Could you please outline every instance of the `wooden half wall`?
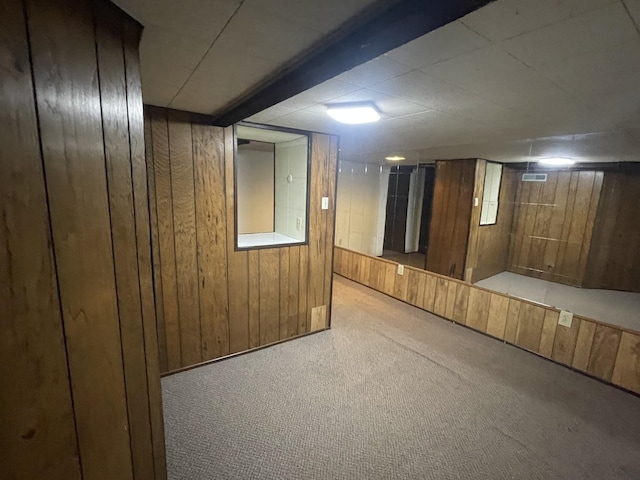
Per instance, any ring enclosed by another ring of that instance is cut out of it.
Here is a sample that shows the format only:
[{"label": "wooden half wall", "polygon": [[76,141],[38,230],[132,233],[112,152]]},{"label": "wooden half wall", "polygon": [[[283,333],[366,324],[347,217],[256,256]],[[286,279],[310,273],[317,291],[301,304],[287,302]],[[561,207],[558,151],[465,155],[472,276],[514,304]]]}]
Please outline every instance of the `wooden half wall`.
[{"label": "wooden half wall", "polygon": [[[233,128],[212,127],[209,117],[147,106],[145,130],[150,201],[155,293],[161,372],[168,372],[326,328],[329,324],[333,252],[337,153],[337,137],[319,134],[311,134],[309,241],[307,245],[235,251],[234,149]],[[329,197],[329,210],[321,210],[322,196]]]},{"label": "wooden half wall", "polygon": [[0,477],[8,479],[87,480],[158,480],[166,478],[165,456],[152,277],[147,184],[144,151],[143,111],[138,54],[141,26],[109,2],[82,0],[0,0],[0,291]]},{"label": "wooden half wall", "polygon": [[610,383],[640,394],[640,333],[590,319],[575,316],[570,328],[558,325],[559,310],[495,292],[444,276],[406,266],[403,275],[397,275],[397,263],[335,246],[334,272],[338,274],[417,307],[524,349]]}]

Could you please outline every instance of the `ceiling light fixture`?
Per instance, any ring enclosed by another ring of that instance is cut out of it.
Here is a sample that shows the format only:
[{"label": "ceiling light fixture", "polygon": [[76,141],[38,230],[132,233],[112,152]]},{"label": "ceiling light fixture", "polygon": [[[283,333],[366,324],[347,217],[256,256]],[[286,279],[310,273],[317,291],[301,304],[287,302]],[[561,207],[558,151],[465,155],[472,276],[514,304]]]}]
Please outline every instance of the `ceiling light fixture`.
[{"label": "ceiling light fixture", "polygon": [[360,102],[356,103],[348,103],[327,105],[327,114],[339,122],[347,124],[359,124],[375,122],[381,118],[379,112],[374,103],[370,102]]},{"label": "ceiling light fixture", "polygon": [[574,160],[568,158],[556,157],[549,158],[544,158],[539,160],[538,163],[545,165],[554,166],[565,166],[572,165],[576,163]]},{"label": "ceiling light fixture", "polygon": [[385,157],[386,160],[391,161],[401,161],[406,159],[406,158],[402,156],[395,155],[393,156],[389,156]]}]

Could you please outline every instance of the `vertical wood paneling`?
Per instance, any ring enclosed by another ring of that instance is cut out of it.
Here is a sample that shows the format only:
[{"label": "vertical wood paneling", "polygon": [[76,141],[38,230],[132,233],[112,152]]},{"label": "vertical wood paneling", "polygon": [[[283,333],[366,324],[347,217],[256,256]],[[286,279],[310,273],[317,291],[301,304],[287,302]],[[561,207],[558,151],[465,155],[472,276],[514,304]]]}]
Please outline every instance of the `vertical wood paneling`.
[{"label": "vertical wood paneling", "polygon": [[472,328],[483,332],[487,331],[492,294],[488,291],[472,288],[469,293],[469,297],[467,313],[467,318],[466,325]]},{"label": "vertical wood paneling", "polygon": [[547,173],[548,177],[546,182],[519,182],[514,213],[512,238],[508,271],[577,286],[583,285],[592,233],[598,207],[603,177],[603,173],[594,171],[562,171]]},{"label": "vertical wood paneling", "polygon": [[259,250],[252,250],[248,252],[248,274],[249,322],[249,347],[254,348],[260,345],[266,336],[261,330],[261,321],[260,317],[261,309],[260,289],[261,281],[260,276],[261,272],[259,260]]},{"label": "vertical wood paneling", "polygon": [[301,246],[300,251],[299,289],[299,306],[298,329],[298,334],[302,334],[309,331],[309,326],[310,310],[308,302],[309,282],[309,246]]},{"label": "vertical wood paneling", "polygon": [[207,360],[230,354],[229,310],[227,288],[227,247],[224,155],[224,131],[220,128],[213,128],[193,123],[192,128],[195,186],[195,204],[199,299],[199,314],[201,331],[202,359]]},{"label": "vertical wood paneling", "polygon": [[634,334],[627,332],[623,332],[621,338],[612,377],[613,383],[624,387],[637,393],[640,393],[640,335]]},{"label": "vertical wood paneling", "polygon": [[[633,391],[640,393],[640,335],[592,320],[574,317],[571,328],[558,326],[559,311],[554,309],[483,289],[460,281],[407,268],[409,282],[416,281],[415,274],[424,279],[414,299],[413,287],[409,287],[406,301],[413,304],[414,300],[418,307],[457,322],[464,323],[470,327],[528,350]],[[396,263],[335,247],[337,251],[335,271],[348,272],[344,265],[351,258],[358,263],[364,256],[370,260],[372,273],[379,269],[395,274]],[[391,290],[391,295],[399,299],[400,290]],[[378,290],[383,291],[388,287],[382,281]],[[421,302],[419,290],[423,290]]]},{"label": "vertical wood paneling", "polygon": [[176,271],[176,263],[171,176],[169,153],[169,138],[166,112],[159,109],[149,110],[153,115],[151,119],[152,145],[154,172],[158,238],[158,248],[160,264],[157,268],[161,272],[162,304],[165,338],[159,343],[166,344],[166,363],[169,370],[180,368],[182,364]]},{"label": "vertical wood paneling", "polygon": [[613,371],[621,339],[622,332],[614,328],[603,325],[597,325],[596,328],[587,371],[591,374],[606,381],[611,381]]},{"label": "vertical wood paneling", "polygon": [[326,243],[326,233],[325,228],[327,221],[327,211],[321,209],[321,197],[326,195],[324,190],[328,187],[327,180],[329,156],[328,151],[330,147],[330,138],[324,135],[312,134],[311,139],[311,194],[309,198],[310,208],[309,231],[309,285],[308,308],[310,313],[313,308],[323,305],[324,299],[324,285]]},{"label": "vertical wood paneling", "polygon": [[199,310],[198,269],[197,262],[197,236],[195,214],[195,201],[193,155],[193,142],[188,114],[170,112],[168,117],[170,167],[174,232],[179,321],[182,365],[190,365],[202,361],[202,334]]},{"label": "vertical wood paneling", "polygon": [[[120,17],[116,12],[102,4],[98,4],[96,13],[102,20],[96,27],[96,44],[101,102],[103,106],[102,120],[112,234],[113,250],[124,369],[134,478],[153,478],[154,467],[152,450],[148,384],[142,320],[142,307],[138,266],[136,229],[134,209],[132,172],[126,76],[122,43],[123,35]],[[127,141],[120,141],[124,137]]]},{"label": "vertical wood paneling", "polygon": [[289,275],[290,267],[289,263],[290,259],[290,248],[282,248],[278,250],[279,256],[279,291],[280,295],[279,302],[279,338],[289,338]]},{"label": "vertical wood paneling", "polygon": [[581,322],[576,342],[576,346],[572,363],[572,366],[577,369],[582,371],[586,371],[588,366],[591,350],[594,338],[595,330],[596,325],[592,322],[582,319]]},{"label": "vertical wood paneling", "polygon": [[541,342],[541,338],[545,314],[545,308],[522,302],[520,309],[515,343],[525,349],[535,352],[537,352]]},{"label": "vertical wood paneling", "polygon": [[249,259],[247,251],[235,251],[235,192],[233,163],[234,157],[233,128],[229,127],[224,130],[224,139],[223,148],[225,177],[227,256],[227,291],[229,306],[228,316],[230,344],[230,353],[240,352],[259,345],[259,329],[256,317],[250,314],[250,290],[251,280],[255,282],[257,278],[249,279]]},{"label": "vertical wood paneling", "polygon": [[280,258],[278,249],[264,249],[259,251],[259,300],[260,344],[263,345],[274,342],[280,339],[280,296],[279,292],[280,284],[279,276],[280,272]]},{"label": "vertical wood paneling", "polygon": [[[329,197],[329,209],[326,211],[324,228],[325,234],[325,263],[323,273],[324,287],[323,291],[324,295],[323,304],[327,306],[327,316],[330,310],[333,280],[333,271],[334,251],[333,247],[335,232],[336,213],[337,171],[338,137],[331,135],[327,155],[328,153],[326,179],[324,183],[325,187],[323,195]],[[362,274],[368,278],[368,262],[365,262]]]},{"label": "vertical wood paneling", "polygon": [[299,283],[300,261],[300,246],[294,246],[289,249],[289,268],[288,272],[281,276],[288,280],[287,303],[288,308],[287,315],[287,332],[288,336],[294,336],[298,334],[299,316]]},{"label": "vertical wood paneling", "polygon": [[509,312],[509,299],[505,296],[492,293],[489,306],[489,311],[487,317],[487,324],[486,333],[500,339],[504,339],[507,320],[507,316]]},{"label": "vertical wood paneling", "polygon": [[41,161],[25,20],[21,3],[9,0],[0,0],[0,13],[0,137],[0,319],[0,443],[4,460],[2,465],[3,475],[10,479],[36,479],[77,480],[81,479],[70,386],[67,379],[68,371],[54,261],[51,243],[44,174]]},{"label": "vertical wood paneling", "polygon": [[126,18],[123,27],[125,68],[126,72],[130,151],[135,210],[139,278],[141,295],[143,328],[144,332],[144,345],[146,357],[151,431],[153,449],[154,475],[155,480],[163,480],[167,479],[164,427],[162,404],[156,313],[153,284],[150,220],[150,207],[145,150],[145,138],[139,55],[139,45],[141,34],[140,25]]},{"label": "vertical wood paneling", "polygon": [[[133,479],[120,332],[108,199],[105,171],[104,142],[101,123],[100,95],[95,76],[97,65],[93,19],[92,14],[85,4],[57,1],[29,0],[28,13],[34,75],[43,157],[47,180],[54,248],[56,258],[80,452],[84,479]],[[109,451],[109,462],[105,462],[103,452]]]}]

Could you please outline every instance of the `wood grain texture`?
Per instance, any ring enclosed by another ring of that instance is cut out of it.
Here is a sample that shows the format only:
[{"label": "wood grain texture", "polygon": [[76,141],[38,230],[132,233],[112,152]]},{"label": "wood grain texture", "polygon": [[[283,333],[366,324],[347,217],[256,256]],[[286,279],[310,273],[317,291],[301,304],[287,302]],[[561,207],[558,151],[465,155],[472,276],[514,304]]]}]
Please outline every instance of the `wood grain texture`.
[{"label": "wood grain texture", "polygon": [[[467,255],[466,268],[468,272],[471,268],[471,277],[467,280],[473,283],[507,270],[509,257],[509,247],[511,239],[511,231],[514,213],[515,198],[520,172],[510,168],[505,165],[503,170],[499,196],[499,204],[497,217],[495,225],[479,225],[479,218],[475,211],[481,212],[481,206],[475,207],[471,225],[469,240],[469,251]],[[478,189],[474,195],[482,199],[482,190]]]},{"label": "wood grain texture", "polygon": [[312,332],[321,330],[327,327],[327,310],[326,305],[321,305],[323,306],[314,307],[311,314],[311,324],[310,331]]},{"label": "wood grain texture", "polygon": [[560,312],[553,310],[546,309],[543,324],[539,348],[538,351],[541,355],[551,359],[558,322]]},{"label": "wood grain texture", "polygon": [[[640,250],[640,218],[635,207],[640,191],[640,173],[607,171],[604,175],[601,197],[597,213],[594,219],[593,235],[585,275],[584,285],[588,288],[610,289],[640,292],[640,254],[636,253]],[[636,252],[635,256],[628,252]]]},{"label": "wood grain texture", "polygon": [[213,128],[195,124],[191,128],[192,135],[195,184],[195,203],[197,258],[198,271],[199,303],[198,315],[200,319],[202,358],[207,360],[230,354],[230,342],[227,265],[226,198],[225,199],[224,131],[220,128]]},{"label": "wood grain texture", "polygon": [[[56,259],[79,446],[84,479],[133,479],[130,440],[118,309],[105,167],[104,144],[101,119],[102,108],[99,89],[95,76],[97,64],[93,16],[86,3],[32,0],[27,5],[36,96],[39,120],[41,145],[47,181],[54,249]],[[105,462],[102,454],[109,451],[110,462]]]},{"label": "wood grain texture", "polygon": [[459,279],[463,278],[467,253],[468,238],[472,211],[472,200],[474,188],[476,159],[467,160],[440,161],[436,162],[436,173],[429,241],[429,248],[427,252],[426,270]]},{"label": "wood grain texture", "polygon": [[582,319],[581,320],[580,327],[576,341],[576,346],[572,363],[573,367],[581,371],[587,371],[592,346],[596,327],[596,323]]},{"label": "wood grain texture", "polygon": [[545,309],[542,307],[523,302],[520,309],[515,343],[521,347],[534,352],[537,352],[541,342],[541,338],[545,314]]},{"label": "wood grain texture", "polygon": [[509,263],[508,269],[512,272],[576,286],[582,286],[584,281],[592,235],[604,174],[600,171],[569,171],[547,172],[547,182],[522,182],[520,178],[516,195]]},{"label": "wood grain texture", "polygon": [[101,102],[110,106],[102,110],[102,121],[112,235],[114,261],[124,369],[134,478],[153,478],[154,468],[150,416],[145,340],[142,319],[142,304],[134,207],[131,153],[127,96],[127,83],[124,58],[122,25],[120,15],[105,4],[96,4],[96,15],[101,18],[95,29],[98,67],[100,72],[99,81]]},{"label": "wood grain texture", "polygon": [[640,393],[640,335],[634,334],[627,332],[623,332],[621,336],[618,352],[612,376],[612,382],[637,393]]},{"label": "wood grain texture", "polygon": [[591,374],[605,381],[611,381],[612,376],[621,339],[622,333],[621,331],[611,327],[603,325],[597,325],[596,328],[587,370]]},{"label": "wood grain texture", "polygon": [[[151,216],[152,250],[158,252],[159,261],[153,266],[161,273],[155,277],[156,295],[160,294],[163,325],[158,327],[166,342],[165,357],[161,359],[165,372],[192,365],[201,359],[208,360],[283,340],[310,331],[312,308],[324,305],[329,316],[333,259],[333,235],[337,141],[335,137],[318,134],[312,136],[312,153],[310,166],[309,245],[236,251],[234,163],[234,128],[223,129],[209,125],[208,117],[147,106],[148,123],[146,137],[149,142],[147,159],[154,191],[150,198],[153,211]],[[362,274],[369,275],[369,261],[358,258]],[[330,209],[319,208],[322,196],[330,197]],[[350,271],[354,262],[341,262]]]},{"label": "wood grain texture", "polygon": [[486,333],[499,339],[504,339],[507,320],[507,316],[509,311],[509,298],[503,295],[492,293],[489,306],[489,311],[487,315],[487,324]]},{"label": "wood grain texture", "polygon": [[[486,290],[464,282],[408,268],[410,282],[414,280],[414,273],[425,280],[417,282],[424,284],[417,291],[423,289],[422,302],[416,300],[418,307],[450,320],[466,324],[470,327],[507,342],[515,344],[540,355],[598,377],[613,384],[640,393],[640,335],[590,319],[575,317],[570,328],[558,326],[559,310]],[[395,272],[397,264],[389,261],[347,250],[336,246],[336,271],[350,272],[341,262],[354,261],[359,262],[362,257],[367,257],[371,264],[370,271]],[[410,287],[406,301],[410,304],[414,296]],[[383,292],[389,286],[380,281],[379,291]],[[465,312],[464,321],[461,320],[461,311]],[[396,291],[392,290],[391,296],[395,296]]]},{"label": "wood grain texture", "polygon": [[484,332],[487,332],[492,295],[489,291],[466,287],[469,291],[468,297],[469,295],[468,307],[466,317],[466,325],[474,329]]},{"label": "wood grain texture", "polygon": [[570,327],[558,326],[557,328],[552,355],[551,359],[567,365],[572,365],[578,334],[580,328],[581,320],[575,316]]},{"label": "wood grain texture", "polygon": [[38,130],[29,56],[27,32],[22,3],[9,0],[1,0],[0,5],[0,116],[2,127],[0,131],[0,319],[0,442],[3,458],[3,475],[10,479],[45,478],[59,480],[79,480],[81,476],[70,386],[67,379],[68,369],[55,267],[51,242],[44,174],[40,156]]}]

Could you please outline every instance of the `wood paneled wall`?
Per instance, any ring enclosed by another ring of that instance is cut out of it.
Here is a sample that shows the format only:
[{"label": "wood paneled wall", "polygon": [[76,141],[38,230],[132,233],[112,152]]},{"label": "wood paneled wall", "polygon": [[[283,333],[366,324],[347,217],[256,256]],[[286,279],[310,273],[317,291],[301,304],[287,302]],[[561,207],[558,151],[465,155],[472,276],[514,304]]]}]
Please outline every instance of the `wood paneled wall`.
[{"label": "wood paneled wall", "polygon": [[640,334],[625,329],[586,318],[574,317],[571,328],[558,325],[559,310],[487,290],[467,283],[407,266],[402,276],[397,274],[397,263],[337,247],[335,247],[335,272],[343,276],[417,307],[517,346],[633,392],[640,393]]},{"label": "wood paneled wall", "polygon": [[586,275],[584,281],[584,286],[588,288],[610,289],[640,292],[640,217],[637,206],[640,195],[640,172],[605,172],[600,201],[593,232]]},{"label": "wood paneled wall", "polygon": [[109,2],[77,0],[0,0],[0,230],[0,440],[3,479],[113,480],[166,479],[155,317],[152,283],[149,218],[143,136],[143,113],[138,57],[140,26]]},{"label": "wood paneled wall", "polygon": [[583,285],[589,254],[593,228],[596,217],[604,175],[602,171],[560,171],[548,173],[547,182],[519,182],[516,198],[508,270],[512,272],[575,286]]},{"label": "wood paneled wall", "polygon": [[497,220],[493,225],[480,225],[486,166],[486,160],[478,160],[475,185],[474,198],[478,198],[478,205],[473,207],[469,236],[469,245],[466,262],[465,280],[473,283],[507,270],[509,258],[509,251],[516,193],[521,173],[504,165],[502,173]]},{"label": "wood paneled wall", "polygon": [[[147,106],[146,125],[147,158],[152,226],[153,259],[161,370],[167,372],[328,327],[331,292],[337,153],[337,137],[315,134],[311,136],[309,243],[305,245],[235,252],[234,165],[233,130],[209,126],[207,117]],[[330,210],[321,210],[321,196],[329,197]]]},{"label": "wood paneled wall", "polygon": [[476,170],[476,159],[464,159],[466,160],[442,161],[436,162],[436,171],[431,221],[426,263],[427,270],[460,279],[464,278],[470,223],[471,219]]}]

